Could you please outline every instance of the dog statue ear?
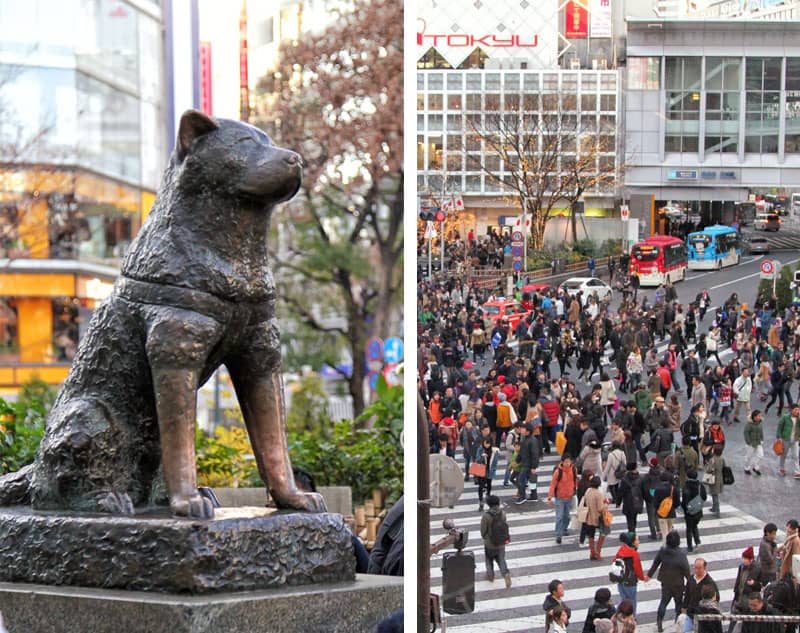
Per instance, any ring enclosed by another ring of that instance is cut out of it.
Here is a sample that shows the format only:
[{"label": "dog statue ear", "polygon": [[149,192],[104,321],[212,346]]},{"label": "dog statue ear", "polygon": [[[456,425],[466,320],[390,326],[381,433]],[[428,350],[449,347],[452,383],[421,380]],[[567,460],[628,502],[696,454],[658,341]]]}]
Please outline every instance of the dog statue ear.
[{"label": "dog statue ear", "polygon": [[177,142],[177,152],[180,159],[184,158],[192,141],[197,138],[218,129],[219,125],[212,119],[200,111],[191,109],[186,111],[182,116],[180,121]]}]

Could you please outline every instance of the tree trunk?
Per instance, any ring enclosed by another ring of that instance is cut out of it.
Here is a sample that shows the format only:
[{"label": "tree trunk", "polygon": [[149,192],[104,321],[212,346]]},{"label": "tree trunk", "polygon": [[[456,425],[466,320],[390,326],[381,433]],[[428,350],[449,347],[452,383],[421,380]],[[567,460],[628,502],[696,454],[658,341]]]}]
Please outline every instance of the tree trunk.
[{"label": "tree trunk", "polygon": [[571,204],[571,210],[570,219],[572,238],[572,246],[574,247],[577,243],[578,240],[577,235],[577,228],[576,217],[577,201],[573,201]]},{"label": "tree trunk", "polygon": [[394,294],[392,290],[396,278],[399,255],[393,251],[393,241],[379,248],[380,263],[376,272],[377,286],[377,295],[375,303],[375,320],[372,335],[385,339],[393,334],[396,325],[392,319],[392,301]]},{"label": "tree trunk", "polygon": [[366,360],[364,351],[366,346],[366,334],[364,322],[358,315],[353,314],[349,320],[348,331],[348,339],[352,355],[352,372],[348,382],[348,388],[353,404],[353,419],[357,418],[362,412],[365,406],[364,397],[364,381],[367,374]]},{"label": "tree trunk", "polygon": [[546,220],[540,210],[536,210],[532,215],[531,220],[531,240],[532,250],[544,250],[544,235],[546,223]]}]

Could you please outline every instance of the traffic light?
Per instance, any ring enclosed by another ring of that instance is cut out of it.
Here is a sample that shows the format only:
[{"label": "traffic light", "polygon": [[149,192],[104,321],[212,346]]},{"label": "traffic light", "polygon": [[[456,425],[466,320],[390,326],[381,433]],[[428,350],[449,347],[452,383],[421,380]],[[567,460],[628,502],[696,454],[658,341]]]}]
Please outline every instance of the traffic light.
[{"label": "traffic light", "polygon": [[445,212],[438,208],[424,208],[419,211],[419,219],[423,221],[427,221],[444,222],[446,218]]}]

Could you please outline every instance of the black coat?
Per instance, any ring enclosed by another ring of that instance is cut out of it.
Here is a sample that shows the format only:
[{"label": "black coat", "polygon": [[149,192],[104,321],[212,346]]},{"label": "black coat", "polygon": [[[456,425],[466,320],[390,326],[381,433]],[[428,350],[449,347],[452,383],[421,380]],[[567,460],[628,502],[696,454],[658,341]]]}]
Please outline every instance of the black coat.
[{"label": "black coat", "polygon": [[662,546],[658,552],[648,572],[648,576],[653,577],[658,569],[658,579],[662,586],[669,587],[675,593],[679,590],[684,590],[691,573],[687,555],[682,549]]},{"label": "black coat", "polygon": [[582,633],[595,633],[596,631],[594,624],[594,619],[610,619],[616,612],[615,607],[611,604],[602,604],[594,602],[587,611],[587,615],[583,626]]}]

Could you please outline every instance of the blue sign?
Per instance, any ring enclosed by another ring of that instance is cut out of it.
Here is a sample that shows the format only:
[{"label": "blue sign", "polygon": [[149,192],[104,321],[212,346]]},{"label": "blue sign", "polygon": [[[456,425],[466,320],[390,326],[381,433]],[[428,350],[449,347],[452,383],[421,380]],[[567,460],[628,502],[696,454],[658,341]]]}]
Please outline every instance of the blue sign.
[{"label": "blue sign", "polygon": [[368,375],[370,390],[374,392],[376,390],[378,377],[380,374],[376,372],[372,372],[368,374]]},{"label": "blue sign", "polygon": [[367,361],[378,361],[382,359],[383,351],[383,341],[379,338],[371,338],[368,342],[366,348],[366,355]]},{"label": "blue sign", "polygon": [[725,180],[737,180],[737,175],[735,171],[720,171],[720,179]]},{"label": "blue sign", "polygon": [[512,246],[512,253],[513,257],[521,257],[522,255],[522,247],[518,246],[514,246],[513,248]]},{"label": "blue sign", "polygon": [[512,267],[514,271],[518,272],[522,270],[522,264],[521,260],[517,259],[515,259],[512,263]]},{"label": "blue sign", "polygon": [[390,337],[385,341],[383,350],[384,360],[389,364],[402,362],[404,355],[404,345],[402,340],[397,337]]},{"label": "blue sign", "polygon": [[668,170],[668,180],[693,180],[697,179],[697,170]]},{"label": "blue sign", "polygon": [[701,174],[701,178],[705,180],[709,180],[716,179],[717,175],[717,173],[713,171],[702,171]]},{"label": "blue sign", "polygon": [[507,255],[511,253],[511,246],[507,244],[507,245],[504,246],[504,253]]}]

